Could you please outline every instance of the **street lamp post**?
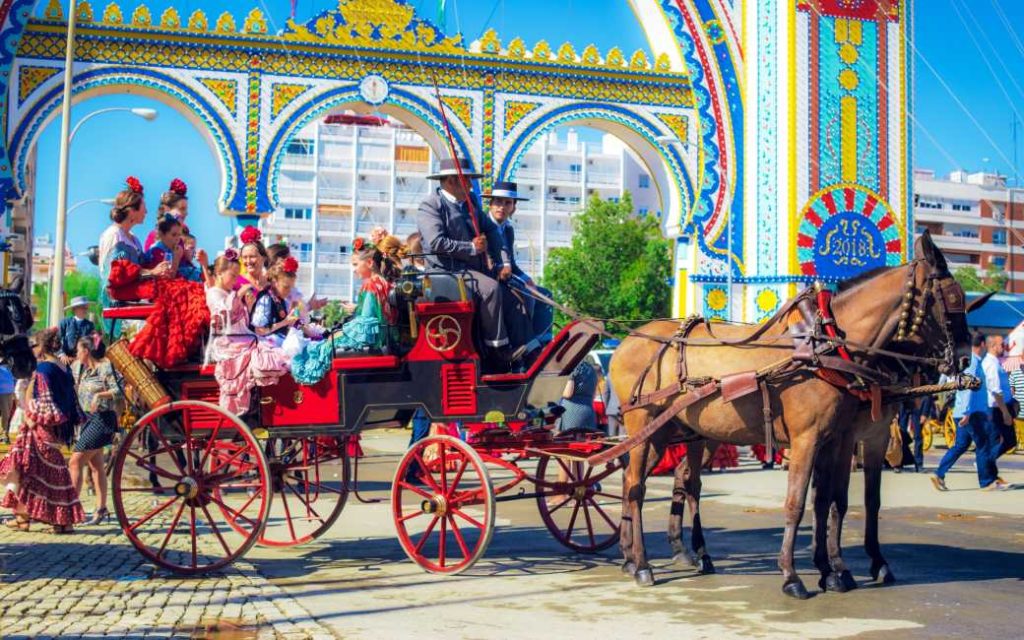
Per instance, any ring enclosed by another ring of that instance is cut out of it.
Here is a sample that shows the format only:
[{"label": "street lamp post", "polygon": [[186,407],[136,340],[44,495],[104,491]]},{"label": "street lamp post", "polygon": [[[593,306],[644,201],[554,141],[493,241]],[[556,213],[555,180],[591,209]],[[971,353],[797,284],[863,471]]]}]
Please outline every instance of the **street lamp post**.
[{"label": "street lamp post", "polygon": [[[53,269],[48,314],[49,325],[60,318],[63,312],[64,253],[66,245],[66,230],[67,216],[70,212],[67,205],[68,189],[68,173],[70,146],[75,136],[84,123],[99,115],[115,112],[127,112],[149,121],[155,120],[159,113],[154,109],[146,108],[113,107],[100,109],[88,114],[80,120],[74,128],[70,130],[70,79],[72,74],[68,72],[65,79],[65,96],[63,108],[62,137],[59,166],[59,181],[58,190]],[[68,55],[67,67],[70,71],[73,57],[74,19],[73,13],[69,18]],[[77,203],[76,207],[93,201]],[[72,13],[75,4],[72,0]]]},{"label": "street lamp post", "polygon": [[[110,206],[114,204],[115,200],[108,198],[94,198],[80,201],[71,206],[67,211],[67,216],[80,208],[92,204],[104,204]],[[51,270],[49,276],[49,288],[51,292],[54,290],[55,271],[53,269],[53,264],[51,264]],[[48,304],[46,318],[48,327],[50,324],[52,309]],[[56,260],[56,253],[53,259]],[[61,299],[64,297],[61,294]],[[61,273],[63,274],[63,267]],[[63,277],[61,279],[63,284]]]}]

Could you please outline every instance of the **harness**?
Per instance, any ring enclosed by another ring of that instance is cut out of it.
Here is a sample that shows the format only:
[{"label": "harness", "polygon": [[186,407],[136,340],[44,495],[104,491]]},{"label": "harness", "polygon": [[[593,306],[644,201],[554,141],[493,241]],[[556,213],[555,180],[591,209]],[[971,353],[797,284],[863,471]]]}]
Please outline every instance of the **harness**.
[{"label": "harness", "polygon": [[[708,319],[692,316],[684,319],[674,335],[668,339],[631,332],[635,336],[657,339],[661,344],[656,355],[637,379],[628,402],[621,407],[623,413],[648,407],[679,395],[638,432],[625,440],[588,458],[588,463],[597,466],[619,457],[647,440],[687,407],[720,393],[724,402],[731,402],[760,390],[765,444],[769,451],[774,450],[775,433],[769,386],[807,371],[863,402],[870,403],[873,420],[880,420],[884,389],[894,384],[897,378],[874,361],[873,366],[856,361],[850,354],[851,347],[871,359],[878,357],[895,362],[909,374],[908,363],[913,367],[953,362],[954,354],[952,314],[965,313],[966,307],[962,291],[948,275],[943,277],[930,273],[921,292],[914,290],[919,261],[914,261],[906,283],[894,339],[883,327],[875,341],[909,342],[921,328],[931,296],[937,297],[944,310],[943,359],[905,354],[875,345],[860,345],[846,340],[832,312],[832,293],[820,285],[806,289],[782,306],[771,318],[746,337],[734,340],[714,338]],[[687,371],[686,350],[687,345],[730,346],[751,346],[783,322],[787,322],[792,354],[763,369],[727,375],[720,378],[690,378]],[[653,368],[659,367],[670,348],[676,351],[676,379],[671,385],[648,393],[642,392]],[[712,340],[692,339],[690,335],[694,328],[703,323]]]}]

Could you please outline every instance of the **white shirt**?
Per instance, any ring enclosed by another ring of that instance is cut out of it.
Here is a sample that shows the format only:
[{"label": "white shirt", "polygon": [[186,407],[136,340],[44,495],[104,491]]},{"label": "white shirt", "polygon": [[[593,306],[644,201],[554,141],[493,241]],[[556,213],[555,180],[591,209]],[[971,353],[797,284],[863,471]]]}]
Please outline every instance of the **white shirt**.
[{"label": "white shirt", "polygon": [[1004,402],[1009,402],[1013,397],[1008,375],[1002,367],[998,358],[987,352],[982,361],[982,368],[985,378],[986,386],[988,391],[987,398],[989,408],[993,408],[997,407],[996,398],[996,393],[1000,394]]}]

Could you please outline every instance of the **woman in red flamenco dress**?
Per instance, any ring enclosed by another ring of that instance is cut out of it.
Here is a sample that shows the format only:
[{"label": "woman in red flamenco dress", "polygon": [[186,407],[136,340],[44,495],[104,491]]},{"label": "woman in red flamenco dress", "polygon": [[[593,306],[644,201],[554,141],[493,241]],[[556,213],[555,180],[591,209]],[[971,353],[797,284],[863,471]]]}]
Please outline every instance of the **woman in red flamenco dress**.
[{"label": "woman in red flamenco dress", "polygon": [[128,177],[127,189],[118,194],[111,215],[113,223],[100,238],[101,276],[107,283],[104,299],[115,303],[152,301],[155,308],[146,319],[145,325],[130,343],[130,350],[135,356],[149,360],[161,368],[169,368],[183,363],[198,352],[209,325],[209,313],[202,284],[176,277],[179,260],[162,261],[152,265],[144,265],[142,246],[130,230],[145,219],[147,213],[142,185],[135,177]]},{"label": "woman in red flamenco dress", "polygon": [[0,479],[3,483],[0,506],[14,510],[14,518],[4,523],[9,529],[28,531],[32,521],[47,523],[55,534],[73,534],[73,525],[84,521],[85,515],[72,481],[69,469],[60,448],[69,440],[74,428],[84,420],[75,391],[74,380],[67,368],[59,361],[60,340],[57,328],[49,328],[34,337],[34,350],[40,360],[20,409],[25,417],[14,445],[0,463]]}]

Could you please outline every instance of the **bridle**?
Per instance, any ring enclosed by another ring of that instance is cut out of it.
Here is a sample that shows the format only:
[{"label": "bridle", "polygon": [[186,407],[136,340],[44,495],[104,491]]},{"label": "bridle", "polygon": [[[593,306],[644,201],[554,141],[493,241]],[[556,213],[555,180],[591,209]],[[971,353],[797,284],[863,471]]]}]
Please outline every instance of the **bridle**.
[{"label": "bridle", "polygon": [[[923,324],[930,304],[935,300],[941,307],[941,320],[940,325],[943,335],[942,341],[933,349],[929,349],[925,355],[930,357],[933,364],[951,374],[960,370],[956,362],[956,335],[958,323],[966,323],[966,305],[965,296],[962,288],[947,270],[939,271],[932,267],[920,291],[916,291],[917,268],[925,260],[917,259],[912,262],[912,267],[905,282],[898,324],[893,341],[897,343],[911,343],[917,338]],[[924,344],[935,344],[924,338]]]}]

